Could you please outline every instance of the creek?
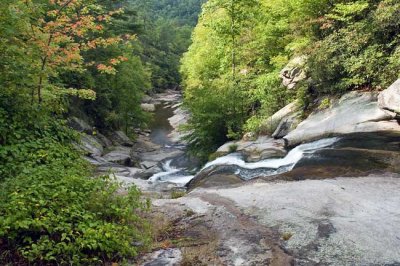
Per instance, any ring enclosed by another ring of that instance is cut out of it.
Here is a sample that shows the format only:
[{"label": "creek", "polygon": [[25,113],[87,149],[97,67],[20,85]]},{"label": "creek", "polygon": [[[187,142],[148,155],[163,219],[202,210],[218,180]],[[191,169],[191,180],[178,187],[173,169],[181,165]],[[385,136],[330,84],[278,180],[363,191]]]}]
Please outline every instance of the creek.
[{"label": "creek", "polygon": [[398,151],[400,147],[399,137],[373,133],[363,134],[354,134],[338,137],[325,138],[313,142],[302,144],[288,151],[287,156],[280,158],[272,158],[252,163],[245,161],[241,153],[233,153],[220,157],[200,168],[186,154],[186,144],[179,142],[173,142],[170,138],[170,134],[174,130],[169,121],[174,114],[174,109],[169,105],[161,103],[156,106],[154,121],[150,128],[152,132],[150,137],[153,142],[162,145],[164,151],[181,150],[183,154],[160,161],[162,172],[155,174],[148,179],[150,183],[172,183],[180,187],[184,187],[194,179],[205,178],[215,175],[227,174],[234,175],[245,181],[260,177],[266,177],[289,174],[293,172],[297,179],[308,179],[314,174],[319,174],[321,179],[335,174],[350,175],[364,174],[372,171],[387,170],[392,167],[391,161],[399,159]]}]

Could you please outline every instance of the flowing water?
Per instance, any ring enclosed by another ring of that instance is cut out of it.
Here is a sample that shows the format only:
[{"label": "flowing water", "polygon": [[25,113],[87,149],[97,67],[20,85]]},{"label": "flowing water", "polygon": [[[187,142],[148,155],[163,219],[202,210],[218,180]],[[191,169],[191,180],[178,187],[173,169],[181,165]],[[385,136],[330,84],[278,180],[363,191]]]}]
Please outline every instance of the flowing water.
[{"label": "flowing water", "polygon": [[[219,174],[233,174],[244,180],[248,180],[259,177],[265,177],[297,171],[295,174],[301,175],[310,172],[313,167],[323,167],[327,169],[343,170],[354,173],[354,170],[361,170],[365,173],[370,170],[387,169],[394,165],[400,165],[400,157],[398,152],[400,147],[399,136],[389,136],[373,134],[356,134],[339,137],[327,138],[300,145],[290,150],[285,157],[269,159],[253,163],[247,163],[239,152],[226,155],[208,163],[202,169],[195,169],[196,165],[191,162],[185,154],[160,162],[163,172],[155,174],[148,181],[152,183],[163,182],[173,183],[182,188],[194,178],[203,177]],[[154,143],[164,145],[164,149],[176,149],[185,150],[185,146],[180,143],[173,143],[168,136],[173,130],[167,119],[173,115],[173,108],[161,105],[156,108],[156,119],[152,126],[151,137]],[[299,174],[298,169],[302,167],[304,172]],[[318,175],[323,175],[319,169]]]}]

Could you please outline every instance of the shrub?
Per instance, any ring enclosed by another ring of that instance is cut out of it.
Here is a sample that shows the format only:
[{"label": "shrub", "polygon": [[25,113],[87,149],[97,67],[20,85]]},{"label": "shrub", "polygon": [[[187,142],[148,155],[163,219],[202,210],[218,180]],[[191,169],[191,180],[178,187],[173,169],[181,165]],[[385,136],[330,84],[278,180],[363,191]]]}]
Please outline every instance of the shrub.
[{"label": "shrub", "polygon": [[238,147],[238,145],[236,144],[232,144],[228,146],[229,150],[229,153],[233,153],[237,151]]},{"label": "shrub", "polygon": [[39,107],[31,106],[23,101],[17,102],[20,98],[0,93],[0,265],[12,264],[19,265],[78,265],[87,264],[94,265],[109,261],[118,261],[135,256],[139,250],[146,247],[150,240],[149,225],[139,216],[140,212],[148,208],[149,204],[141,200],[139,190],[133,186],[125,196],[119,194],[120,186],[108,177],[90,178],[90,168],[73,147],[72,142],[77,140],[74,132],[70,129],[56,116]]},{"label": "shrub", "polygon": [[[145,210],[149,205],[140,200],[140,192],[134,187],[130,189],[127,196],[117,195],[119,185],[107,177],[95,178],[88,178],[82,175],[78,169],[65,169],[64,165],[57,163],[35,168],[29,173],[17,176],[0,184],[0,218],[0,243],[1,247],[0,260],[1,264],[18,262],[45,264],[99,264],[105,261],[117,261],[137,255],[139,248],[145,247],[149,242],[149,227],[137,214],[138,211]],[[138,247],[133,244],[141,242],[142,247]]]}]

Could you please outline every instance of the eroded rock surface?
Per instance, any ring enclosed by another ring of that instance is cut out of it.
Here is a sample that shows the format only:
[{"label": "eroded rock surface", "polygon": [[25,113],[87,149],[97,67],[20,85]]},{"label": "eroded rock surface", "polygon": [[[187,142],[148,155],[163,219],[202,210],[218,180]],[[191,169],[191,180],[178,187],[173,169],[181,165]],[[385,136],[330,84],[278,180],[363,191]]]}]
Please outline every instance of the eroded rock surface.
[{"label": "eroded rock surface", "polygon": [[397,115],[400,115],[400,79],[399,79],[388,88],[380,93],[380,94],[378,98],[378,103],[380,108],[391,111],[397,113]]},{"label": "eroded rock surface", "polygon": [[257,140],[251,141],[244,141],[244,140],[229,142],[225,144],[218,149],[216,153],[218,156],[222,156],[232,152],[239,152],[243,154],[247,162],[255,162],[266,159],[270,158],[283,157],[286,155],[285,144],[283,140],[278,140],[265,136],[260,136]]},{"label": "eroded rock surface", "polygon": [[308,180],[296,182],[269,182],[257,181],[238,186],[214,189],[196,189],[184,197],[177,200],[154,200],[155,209],[170,216],[177,215],[189,209],[196,213],[192,218],[185,221],[186,228],[193,228],[197,224],[205,225],[208,232],[214,232],[218,240],[214,255],[219,259],[222,265],[396,265],[400,263],[400,237],[398,229],[400,225],[400,183],[400,176],[395,174],[354,178],[341,178],[322,180]]},{"label": "eroded rock surface", "polygon": [[392,112],[379,108],[377,100],[378,94],[371,92],[356,92],[354,91],[346,94],[338,100],[332,103],[330,108],[312,113],[308,118],[299,124],[297,128],[284,137],[288,142],[289,146],[295,146],[301,143],[308,142],[333,135],[341,135],[354,133],[371,132],[400,132],[400,126],[397,120],[395,120],[396,114]]}]

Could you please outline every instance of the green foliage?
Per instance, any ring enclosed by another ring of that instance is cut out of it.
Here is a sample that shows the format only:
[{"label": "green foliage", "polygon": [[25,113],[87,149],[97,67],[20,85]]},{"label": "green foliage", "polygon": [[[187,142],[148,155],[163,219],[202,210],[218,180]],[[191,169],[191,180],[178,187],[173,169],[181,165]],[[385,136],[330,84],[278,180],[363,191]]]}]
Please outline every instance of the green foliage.
[{"label": "green foliage", "polygon": [[[133,56],[130,41],[122,46],[116,44],[105,47],[95,45],[97,50],[75,49],[70,47],[71,42],[84,43],[85,35],[78,35],[73,38],[58,39],[56,44],[49,41],[52,50],[69,52],[61,57],[53,56],[52,60],[42,64],[45,68],[38,72],[38,61],[45,61],[42,52],[46,50],[39,45],[49,36],[40,31],[38,24],[47,22],[51,24],[51,14],[45,14],[53,4],[48,1],[21,1],[7,0],[0,3],[0,109],[0,265],[98,265],[110,262],[116,262],[136,256],[138,252],[149,244],[149,225],[138,215],[149,208],[148,202],[143,201],[138,190],[134,187],[125,195],[121,195],[122,188],[114,181],[106,177],[95,178],[90,168],[75,149],[74,144],[78,141],[77,134],[67,127],[63,119],[70,103],[93,104],[94,94],[92,90],[80,90],[85,88],[97,90],[100,84],[111,84],[107,95],[99,90],[100,99],[111,102],[119,118],[124,115],[124,121],[118,120],[118,126],[142,123],[139,109],[140,98],[148,83],[147,75],[138,57]],[[85,6],[85,11],[93,15],[108,7],[112,10],[115,3],[98,8],[96,0],[70,1],[72,7],[81,8],[80,3]],[[91,61],[114,64],[118,71],[115,76],[98,73]],[[117,32],[109,32],[103,36],[98,32],[91,32],[88,37],[108,38],[117,36]],[[94,69],[84,69],[83,61],[87,62]],[[68,23],[60,23],[56,28],[63,29]],[[65,19],[76,14],[66,12]],[[88,23],[90,28],[96,24]],[[126,53],[127,60],[121,56]],[[111,1],[99,1],[105,4]],[[53,1],[55,6],[59,1]]]},{"label": "green foliage", "polygon": [[238,147],[238,145],[236,144],[231,144],[230,146],[229,144],[228,150],[229,148],[229,153],[233,153],[237,151]]},{"label": "green foliage", "polygon": [[[59,120],[54,118],[47,109],[40,109],[25,103],[23,95],[0,92],[0,177],[0,229],[0,264],[12,263],[59,264],[99,264],[103,261],[116,261],[135,256],[140,248],[144,248],[149,242],[149,229],[147,224],[138,216],[138,212],[148,209],[148,204],[140,199],[140,192],[133,187],[126,196],[119,195],[119,185],[108,178],[89,178],[90,170],[77,151],[73,148],[72,142],[77,140],[77,135]],[[142,247],[136,247],[133,242],[142,242]]]},{"label": "green foliage", "polygon": [[185,196],[186,194],[186,192],[184,191],[179,191],[175,190],[171,192],[171,199],[177,199]]},{"label": "green foliage", "polygon": [[83,176],[78,167],[67,168],[60,162],[55,162],[31,169],[28,173],[23,173],[0,184],[1,195],[0,200],[0,229],[1,251],[0,258],[1,263],[24,261],[39,263],[76,264],[98,264],[105,261],[119,261],[124,258],[136,256],[139,248],[135,246],[134,242],[142,242],[142,249],[149,241],[149,228],[135,212],[146,209],[147,204],[141,202],[139,190],[132,188],[127,196],[121,196],[117,194],[119,186],[107,178],[88,178]]},{"label": "green foliage", "polygon": [[352,1],[348,3],[335,5],[331,13],[326,14],[326,21],[323,26],[327,35],[315,43],[310,53],[309,67],[311,76],[319,92],[326,93],[335,93],[353,89],[368,88],[384,88],[391,84],[399,75],[400,65],[398,60],[398,53],[400,42],[398,35],[400,31],[398,19],[400,5],[395,1]]},{"label": "green foliage", "polygon": [[138,11],[138,21],[141,23],[142,31],[139,35],[139,39],[143,50],[139,54],[143,61],[151,72],[151,83],[154,90],[159,91],[170,88],[174,88],[178,87],[181,81],[179,70],[179,62],[182,55],[190,45],[190,38],[192,30],[197,22],[198,15],[200,12],[201,4],[206,0],[150,0],[146,1],[138,0],[134,0],[129,3],[131,8]]},{"label": "green foliage", "polygon": [[[286,1],[282,0],[209,0],[203,7],[202,15],[192,37],[193,42],[183,59],[181,70],[186,97],[185,102],[192,115],[189,127],[192,135],[189,139],[193,149],[208,154],[228,139],[238,138],[243,130],[269,134],[268,117],[291,101],[297,98],[304,108],[304,116],[308,113],[307,108],[312,107],[315,97],[326,94],[340,94],[349,90],[362,89],[378,89],[386,87],[399,77],[400,69],[400,23],[398,19],[400,15],[400,3],[395,0],[355,0],[351,1],[301,0]],[[281,85],[279,74],[291,57],[303,56],[308,59],[303,68],[309,79],[297,84],[297,91],[289,91]]]}]

